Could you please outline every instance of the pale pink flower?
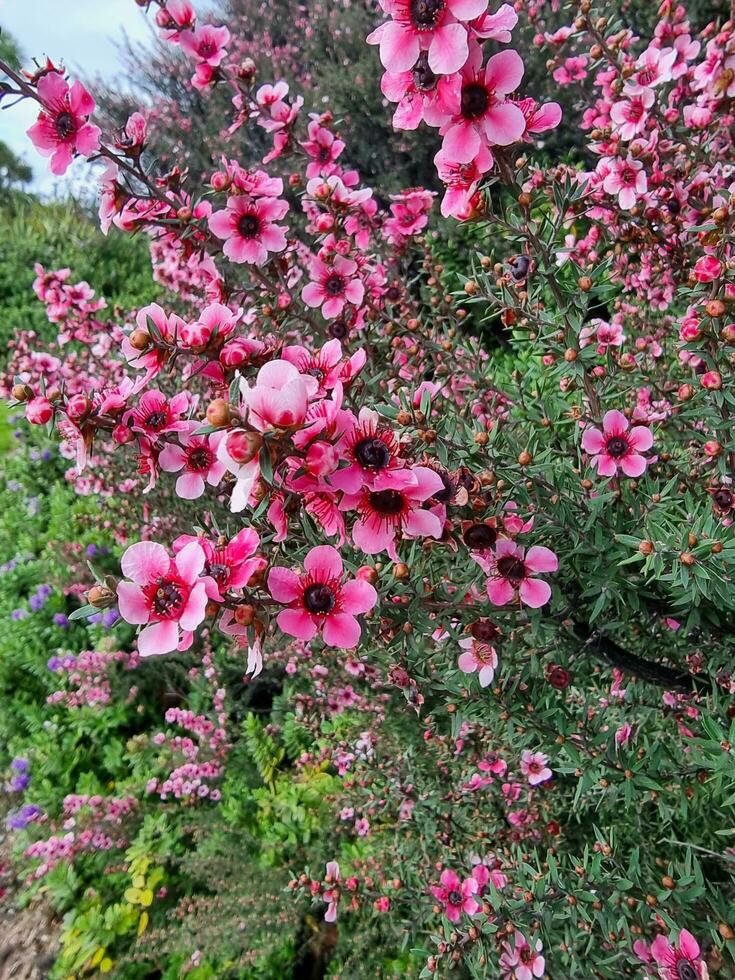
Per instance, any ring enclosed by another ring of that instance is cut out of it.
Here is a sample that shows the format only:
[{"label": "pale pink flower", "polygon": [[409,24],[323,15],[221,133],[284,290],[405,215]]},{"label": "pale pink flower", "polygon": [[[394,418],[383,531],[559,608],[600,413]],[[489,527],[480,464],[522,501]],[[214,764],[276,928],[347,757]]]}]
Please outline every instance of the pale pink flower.
[{"label": "pale pink flower", "polygon": [[503,952],[500,958],[500,965],[506,980],[532,980],[543,976],[545,969],[545,960],[541,953],[543,948],[541,940],[536,940],[533,947],[522,933],[517,930],[514,935],[512,947],[509,942],[503,942]]},{"label": "pale pink flower", "polygon": [[188,431],[179,432],[180,446],[169,441],[159,455],[158,464],[164,472],[181,473],[176,482],[176,492],[179,497],[190,500],[199,498],[204,492],[207,483],[214,487],[219,484],[227,469],[226,465],[217,458],[217,448],[225,434],[224,430],[207,435],[194,436],[194,431],[198,426],[196,422],[191,422]]},{"label": "pale pink flower", "polygon": [[470,162],[478,153],[482,144],[506,146],[522,138],[526,128],[526,120],[518,105],[506,97],[519,86],[524,72],[523,62],[517,52],[508,49],[493,55],[483,68],[481,48],[473,43],[467,62],[462,69],[461,110],[441,127],[440,132],[444,137],[442,148],[448,159],[462,163]]},{"label": "pale pink flower", "polygon": [[317,392],[318,385],[317,380],[309,375],[304,375],[290,362],[279,358],[268,362],[260,368],[253,387],[248,386],[245,379],[241,379],[241,398],[249,410],[248,420],[253,427],[261,432],[271,431],[277,429],[291,429],[301,427],[306,417],[309,397]]},{"label": "pale pink flower", "polygon": [[533,752],[529,750],[522,751],[520,767],[523,774],[527,779],[529,785],[535,786],[552,778],[553,772],[548,766],[548,756],[541,752]]},{"label": "pale pink flower", "polygon": [[226,46],[230,40],[230,33],[227,27],[205,24],[193,30],[182,31],[179,38],[182,50],[198,62],[214,68],[220,65],[227,53]]},{"label": "pale pink flower", "polygon": [[488,644],[479,641],[471,637],[460,639],[459,644],[465,651],[458,657],[458,667],[465,673],[477,672],[479,682],[481,687],[487,687],[493,680],[498,664],[498,657],[494,648]]},{"label": "pale pink flower", "polygon": [[610,169],[603,182],[603,188],[606,193],[617,196],[619,205],[623,210],[630,210],[639,198],[647,192],[647,178],[641,161],[629,157],[624,159],[607,160]]}]

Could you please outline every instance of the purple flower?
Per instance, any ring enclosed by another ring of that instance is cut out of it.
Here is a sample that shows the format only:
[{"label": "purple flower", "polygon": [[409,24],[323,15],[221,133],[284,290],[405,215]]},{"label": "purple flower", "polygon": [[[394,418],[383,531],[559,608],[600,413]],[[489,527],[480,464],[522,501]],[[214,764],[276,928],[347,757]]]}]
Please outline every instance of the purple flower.
[{"label": "purple flower", "polygon": [[12,611],[11,616],[12,621],[18,621],[27,618],[29,614],[27,610],[22,608],[19,608]]},{"label": "purple flower", "polygon": [[55,613],[53,616],[53,623],[61,628],[65,629],[69,627],[69,619],[65,614],[61,613]]},{"label": "purple flower", "polygon": [[19,831],[24,829],[41,815],[41,811],[38,806],[31,804],[26,804],[20,810],[10,814],[7,819],[7,825],[8,829]]}]

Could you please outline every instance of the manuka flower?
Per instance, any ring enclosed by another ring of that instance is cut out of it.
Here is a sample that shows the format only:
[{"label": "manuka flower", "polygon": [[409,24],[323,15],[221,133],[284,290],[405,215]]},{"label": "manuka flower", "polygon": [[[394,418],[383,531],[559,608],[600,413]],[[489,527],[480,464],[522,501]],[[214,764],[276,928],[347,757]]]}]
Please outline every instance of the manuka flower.
[{"label": "manuka flower", "polygon": [[26,132],[36,148],[42,155],[51,157],[51,173],[62,176],[68,168],[75,153],[88,157],[99,149],[100,141],[100,129],[87,121],[95,106],[95,102],[82,84],[77,81],[70,87],[60,72],[52,71],[40,78],[37,88],[42,108],[36,123]]},{"label": "manuka flower", "polygon": [[362,632],[356,616],[370,611],[377,603],[377,593],[371,584],[359,578],[343,582],[343,564],[338,552],[330,546],[318,546],[311,549],[304,561],[305,574],[298,575],[290,569],[277,566],[271,569],[268,578],[268,588],[273,598],[280,602],[289,603],[289,608],[282,610],[277,617],[278,626],[287,634],[308,642],[321,630],[326,645],[344,648],[354,648],[358,643]]},{"label": "manuka flower", "polygon": [[120,615],[128,623],[145,626],[138,636],[138,650],[141,656],[157,655],[190,648],[193,632],[204,619],[207,600],[207,583],[201,576],[205,562],[205,552],[196,540],[188,544],[172,559],[162,545],[147,541],[136,543],[127,549],[121,558],[121,570],[128,580],[119,582],[117,588]]},{"label": "manuka flower", "polygon": [[628,477],[638,477],[642,475],[649,461],[641,454],[652,447],[653,437],[650,429],[645,426],[635,426],[630,429],[630,423],[622,413],[616,410],[610,410],[603,416],[603,430],[589,427],[585,430],[582,440],[582,449],[592,456],[591,464],[597,467],[598,475],[612,477],[620,470]]}]

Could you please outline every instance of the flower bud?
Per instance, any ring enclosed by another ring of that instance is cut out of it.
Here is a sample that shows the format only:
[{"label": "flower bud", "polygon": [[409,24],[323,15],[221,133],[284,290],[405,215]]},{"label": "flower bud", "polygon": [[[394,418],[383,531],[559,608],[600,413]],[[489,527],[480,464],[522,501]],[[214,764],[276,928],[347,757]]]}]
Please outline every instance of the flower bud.
[{"label": "flower bud", "polygon": [[304,461],[304,468],[311,474],[317,476],[323,476],[332,473],[336,470],[339,463],[339,453],[333,445],[322,440],[319,440],[312,443],[307,451]]},{"label": "flower bud", "polygon": [[31,399],[27,404],[25,413],[28,421],[33,424],[42,425],[50,421],[53,416],[53,406],[49,400],[41,395]]},{"label": "flower bud", "polygon": [[65,407],[67,415],[72,421],[76,422],[80,421],[91,411],[92,405],[91,399],[83,393],[77,393],[69,398],[66,403]]},{"label": "flower bud", "polygon": [[700,382],[703,387],[709,390],[719,390],[722,386],[722,380],[720,374],[715,371],[709,371],[701,376]]},{"label": "flower bud", "polygon": [[230,409],[229,404],[224,398],[217,398],[211,401],[206,412],[206,418],[210,425],[217,427],[226,426],[230,420]]},{"label": "flower bud", "polygon": [[117,600],[115,593],[105,586],[97,584],[88,591],[86,596],[88,604],[97,609],[106,609],[114,605]]},{"label": "flower bud", "polygon": [[151,340],[150,336],[147,331],[140,329],[136,329],[130,334],[129,341],[131,346],[136,350],[142,351],[147,349],[150,346]]},{"label": "flower bud", "polygon": [[12,397],[15,401],[22,402],[28,401],[34,397],[34,393],[32,388],[26,384],[20,384],[13,385],[11,392]]},{"label": "flower bud", "polygon": [[234,461],[241,464],[245,464],[250,462],[257,456],[263,443],[262,437],[259,433],[242,430],[236,430],[227,437],[226,444],[227,452]]},{"label": "flower bud", "polygon": [[117,424],[112,431],[112,437],[115,442],[120,445],[126,444],[130,442],[134,439],[134,434],[130,428],[123,424]]}]

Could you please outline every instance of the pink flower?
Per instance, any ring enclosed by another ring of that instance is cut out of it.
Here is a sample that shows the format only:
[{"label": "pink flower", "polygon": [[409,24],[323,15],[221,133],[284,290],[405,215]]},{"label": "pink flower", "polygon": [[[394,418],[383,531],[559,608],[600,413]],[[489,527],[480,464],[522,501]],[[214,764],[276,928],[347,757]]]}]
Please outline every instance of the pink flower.
[{"label": "pink flower", "polygon": [[373,489],[399,488],[405,485],[416,485],[417,479],[400,454],[400,445],[393,430],[382,423],[377,412],[365,406],[361,408],[357,421],[351,416],[351,424],[344,434],[337,447],[349,465],[342,468],[331,477],[330,482],[333,486],[349,494],[358,493],[363,486]]},{"label": "pink flower", "polygon": [[482,49],[473,43],[466,65],[462,69],[462,87],[459,113],[444,124],[440,131],[444,138],[442,149],[449,159],[461,163],[468,163],[478,154],[482,145],[508,145],[522,138],[526,127],[525,117],[517,104],[506,99],[518,86],[524,74],[523,62],[517,52],[510,50],[502,51],[490,58],[482,68]]},{"label": "pink flower", "polygon": [[371,555],[386,551],[393,560],[397,560],[395,537],[400,530],[402,536],[408,538],[430,536],[436,538],[442,537],[443,519],[430,510],[423,509],[421,505],[430,497],[444,489],[444,484],[438,473],[428,467],[414,466],[409,472],[414,483],[404,483],[400,489],[390,488],[377,490],[363,489],[359,494],[345,494],[340,505],[342,510],[358,510],[359,518],[352,529],[353,543],[365,553]]},{"label": "pink flower", "polygon": [[428,67],[436,74],[449,75],[459,70],[466,60],[468,52],[468,35],[466,26],[457,21],[469,21],[482,15],[487,7],[486,0],[380,0],[382,8],[393,18],[380,26],[368,36],[367,43],[380,45],[380,58],[384,68],[393,73],[407,71],[414,66],[422,49],[428,51]]},{"label": "pink flower", "polygon": [[547,766],[548,760],[548,756],[540,752],[532,752],[529,750],[522,751],[520,767],[523,774],[527,778],[529,785],[535,786],[552,778],[552,770]]},{"label": "pink flower", "polygon": [[458,667],[465,673],[478,672],[478,678],[481,687],[486,687],[492,682],[498,663],[498,657],[494,648],[488,644],[478,641],[471,637],[460,639],[459,644],[465,651],[458,657]]},{"label": "pink flower", "polygon": [[428,52],[422,51],[413,67],[409,70],[398,73],[385,72],[381,80],[381,91],[389,101],[398,103],[393,118],[394,129],[415,130],[423,119],[428,125],[438,126],[449,116],[458,114],[460,107],[460,96],[461,80],[458,74],[438,76],[428,66]]},{"label": "pink flower", "polygon": [[129,547],[122,556],[121,569],[128,580],[119,582],[117,588],[120,615],[128,623],[145,626],[138,636],[138,649],[141,656],[160,655],[177,649],[184,650],[191,646],[193,632],[204,619],[207,600],[206,580],[200,578],[205,562],[205,552],[196,540],[185,547],[172,559],[162,545],[147,541],[137,543]]},{"label": "pink flower", "polygon": [[625,210],[630,210],[635,204],[637,199],[647,192],[647,178],[641,162],[631,157],[612,161],[611,169],[603,181],[603,188],[606,193],[618,196],[619,207]]},{"label": "pink flower", "polygon": [[472,555],[489,577],[486,584],[487,592],[491,602],[496,605],[503,605],[512,601],[518,594],[520,601],[532,608],[539,608],[547,603],[551,596],[551,588],[544,580],[534,577],[535,573],[545,573],[558,571],[558,559],[550,549],[540,546],[532,546],[526,554],[525,548],[506,538],[499,538],[493,548],[482,555]]},{"label": "pink flower", "polygon": [[637,59],[635,74],[626,82],[626,93],[632,91],[637,93],[641,88],[651,88],[671,79],[673,66],[677,58],[677,51],[671,48],[650,47]]},{"label": "pink flower", "polygon": [[657,936],[651,944],[650,953],[659,967],[662,980],[708,980],[708,971],[706,965],[700,958],[700,947],[693,935],[685,929],[681,929],[676,946],[662,936]]},{"label": "pink flower", "polygon": [[336,255],[332,264],[328,265],[320,259],[315,259],[309,268],[312,279],[302,290],[302,298],[307,305],[313,308],[321,306],[323,315],[327,320],[340,316],[348,302],[356,306],[361,305],[364,295],[364,285],[357,274],[357,262],[340,255]]},{"label": "pink flower", "polygon": [[575,81],[581,81],[586,77],[587,71],[586,71],[588,62],[586,56],[576,56],[567,58],[561,66],[554,70],[552,77],[559,85],[564,86],[572,84]]},{"label": "pink flower", "polygon": [[328,906],[324,918],[326,922],[334,922],[337,917],[337,912],[340,895],[339,883],[340,881],[340,868],[337,862],[332,861],[327,863],[326,868],[326,882],[333,887],[324,890],[322,897]]},{"label": "pink flower", "polygon": [[532,980],[543,976],[545,969],[545,961],[541,953],[543,947],[541,941],[537,940],[532,948],[521,931],[515,931],[512,947],[508,942],[503,943],[503,952],[500,958],[500,964],[504,977],[508,980]]},{"label": "pink flower", "polygon": [[328,176],[334,173],[338,169],[336,161],[345,148],[345,143],[341,140],[337,139],[331,130],[323,126],[316,120],[312,120],[308,126],[309,140],[300,143],[311,159],[306,170],[306,177],[310,179],[319,176]]},{"label": "pink flower", "polygon": [[447,869],[442,872],[440,879],[440,884],[430,886],[431,893],[444,907],[444,914],[450,922],[455,923],[459,921],[463,912],[470,916],[474,916],[480,910],[480,905],[474,896],[478,893],[479,886],[477,880],[473,877],[467,877],[462,882],[454,871]]},{"label": "pink flower", "polygon": [[441,212],[444,217],[452,216],[461,220],[467,218],[472,209],[472,201],[482,176],[491,169],[494,163],[492,154],[486,146],[482,145],[478,152],[470,162],[460,163],[453,160],[442,149],[437,153],[434,160],[440,178],[447,188],[441,204]]},{"label": "pink flower", "polygon": [[230,40],[230,33],[227,27],[206,24],[194,30],[183,31],[179,38],[182,50],[199,63],[214,67],[219,66],[226,55],[226,46]]},{"label": "pink flower", "polygon": [[192,433],[199,426],[193,421],[187,431],[182,431],[179,435],[180,445],[168,442],[160,454],[158,462],[162,470],[173,473],[181,472],[176,483],[176,492],[179,497],[190,500],[196,499],[204,493],[206,483],[217,487],[227,469],[226,465],[218,459],[216,453],[219,443],[225,435],[224,431],[214,433],[210,435],[196,436]]},{"label": "pink flower", "polygon": [[377,603],[377,594],[372,585],[359,577],[343,583],[343,565],[339,553],[330,546],[318,546],[311,549],[304,560],[305,574],[300,576],[288,568],[278,566],[271,569],[268,578],[268,588],[273,598],[277,601],[289,604],[289,608],[280,612],[277,618],[278,627],[290,635],[305,641],[313,639],[320,630],[327,645],[343,648],[354,648],[358,643],[362,632],[356,616],[370,611]]},{"label": "pink flower", "polygon": [[227,591],[238,591],[247,585],[253,575],[264,570],[267,563],[265,558],[256,554],[260,541],[259,535],[253,528],[244,528],[228,541],[219,539],[215,542],[205,538],[182,535],[174,541],[173,547],[175,554],[192,541],[197,541],[204,551],[206,559],[203,573],[209,578],[208,593],[214,600],[221,601]]},{"label": "pink flower", "polygon": [[645,426],[634,426],[631,430],[629,422],[623,414],[615,409],[606,413],[603,418],[603,432],[596,428],[588,427],[582,437],[582,449],[592,456],[591,465],[596,466],[599,476],[615,476],[620,468],[628,477],[637,477],[642,475],[648,464],[647,459],[640,454],[652,448],[653,438],[651,430]]},{"label": "pink flower", "polygon": [[270,197],[261,197],[256,199],[245,195],[228,197],[227,208],[215,212],[209,216],[209,227],[217,237],[224,240],[223,253],[234,262],[262,265],[268,260],[268,252],[281,252],[286,246],[285,228],[274,223],[286,215],[290,206],[284,199]]},{"label": "pink flower", "polygon": [[181,392],[170,399],[159,390],[153,389],[144,393],[135,409],[126,414],[123,421],[135,431],[140,433],[155,441],[164,434],[186,431],[191,424],[182,417],[189,407],[189,395],[185,392]]},{"label": "pink flower", "polygon": [[307,412],[308,398],[317,391],[317,381],[310,376],[300,374],[298,368],[286,360],[277,359],[268,362],[261,367],[256,378],[255,386],[249,387],[244,379],[241,380],[241,397],[249,412],[248,420],[252,426],[261,432],[283,429],[299,428],[304,422]]},{"label": "pink flower", "polygon": [[35,124],[26,132],[36,148],[42,155],[51,157],[51,173],[62,176],[68,168],[75,152],[87,157],[99,150],[100,129],[87,121],[95,106],[95,102],[84,86],[78,80],[70,87],[60,72],[51,71],[39,80],[37,89],[42,105],[42,109]]},{"label": "pink flower", "polygon": [[655,97],[653,92],[649,89],[642,89],[640,94],[630,95],[613,105],[610,112],[611,119],[614,124],[614,130],[618,132],[622,140],[629,141],[644,130],[648,117],[648,111],[653,104]]}]

